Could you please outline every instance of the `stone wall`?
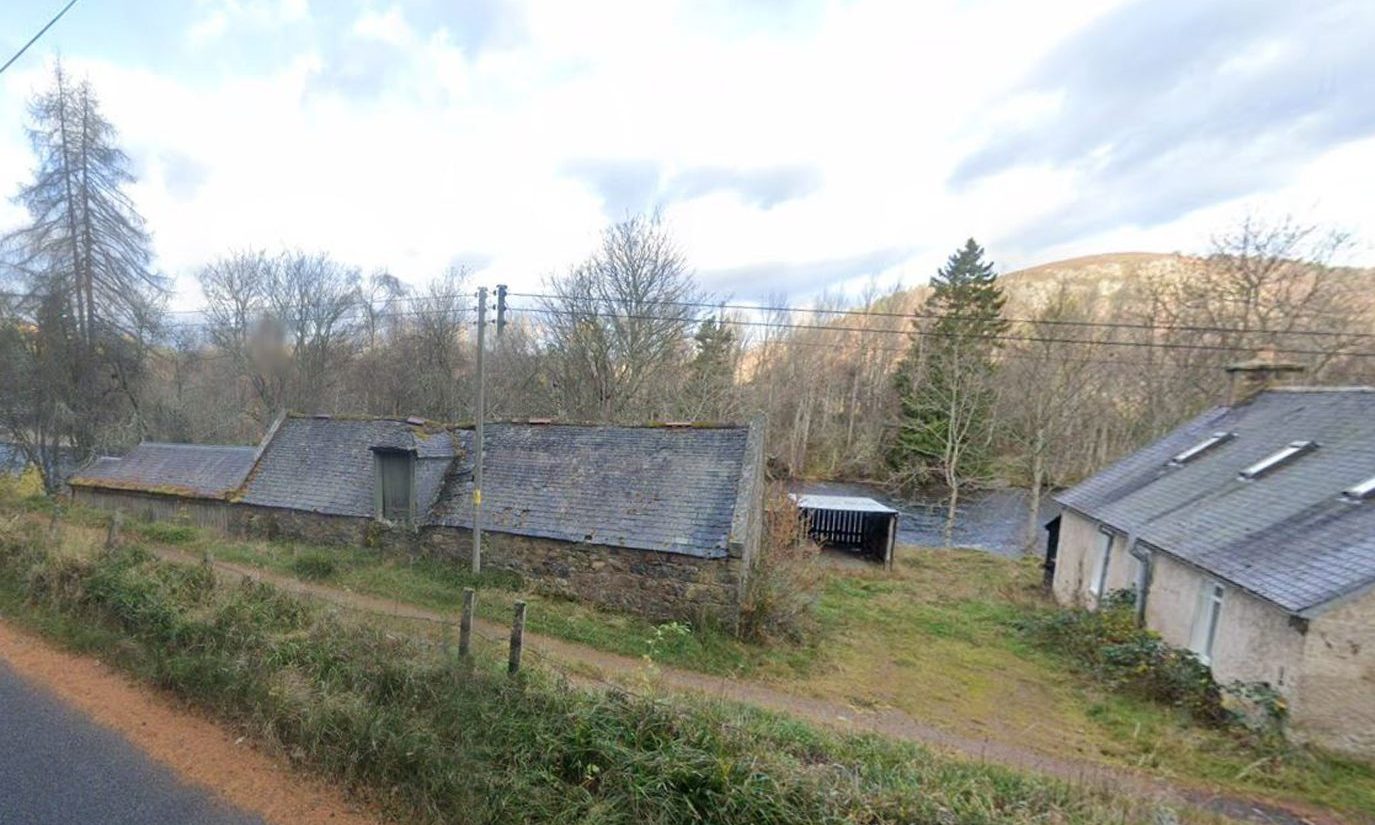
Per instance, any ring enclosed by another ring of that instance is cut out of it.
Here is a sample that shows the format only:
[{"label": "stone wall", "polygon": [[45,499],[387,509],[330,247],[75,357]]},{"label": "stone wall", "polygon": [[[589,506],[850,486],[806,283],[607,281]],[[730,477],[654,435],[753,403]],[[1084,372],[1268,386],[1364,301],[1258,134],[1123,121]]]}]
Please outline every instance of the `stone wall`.
[{"label": "stone wall", "polygon": [[[682,555],[496,533],[483,532],[483,568],[515,572],[536,590],[635,614],[658,621],[684,620],[700,624],[706,620],[733,628],[738,618],[743,559],[703,559]],[[471,558],[471,532],[460,528],[436,527],[422,531],[421,552],[465,563]]]},{"label": "stone wall", "polygon": [[[533,589],[647,617],[657,621],[676,620],[716,622],[733,628],[738,617],[744,558],[704,559],[689,556],[506,534],[486,531],[483,544],[483,567],[515,573]],[[266,507],[234,505],[231,531],[235,534],[321,545],[347,545],[379,548],[390,552],[427,554],[467,566],[471,557],[472,543],[471,532],[462,528],[428,527],[418,532],[402,526],[391,526],[369,518],[337,516]]]},{"label": "stone wall", "polygon": [[119,511],[131,519],[143,521],[175,521],[199,527],[227,531],[230,522],[229,505],[223,500],[200,499],[135,491],[102,489],[83,486],[71,487],[73,502],[86,506],[111,511]]},{"label": "stone wall", "polygon": [[392,525],[370,518],[331,515],[286,509],[237,504],[231,508],[229,531],[233,534],[273,540],[293,541],[317,545],[342,545],[383,549],[396,552],[413,553],[416,549],[417,532],[402,525]]},{"label": "stone wall", "polygon": [[1367,591],[1311,618],[1305,638],[1302,659],[1302,690],[1297,692],[1291,705],[1291,728],[1295,737],[1332,749],[1368,758],[1375,757],[1375,593]]}]

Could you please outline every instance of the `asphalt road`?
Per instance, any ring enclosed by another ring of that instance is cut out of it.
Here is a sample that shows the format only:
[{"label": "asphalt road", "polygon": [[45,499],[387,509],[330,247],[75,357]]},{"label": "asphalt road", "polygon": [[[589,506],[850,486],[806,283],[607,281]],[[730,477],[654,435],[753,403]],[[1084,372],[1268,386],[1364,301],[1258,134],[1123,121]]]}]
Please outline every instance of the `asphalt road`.
[{"label": "asphalt road", "polygon": [[150,760],[144,753],[112,731],[100,727],[38,687],[21,679],[0,661],[0,825],[74,825],[81,823],[120,825],[265,825],[261,819],[228,806],[205,790],[183,784],[172,771]]}]

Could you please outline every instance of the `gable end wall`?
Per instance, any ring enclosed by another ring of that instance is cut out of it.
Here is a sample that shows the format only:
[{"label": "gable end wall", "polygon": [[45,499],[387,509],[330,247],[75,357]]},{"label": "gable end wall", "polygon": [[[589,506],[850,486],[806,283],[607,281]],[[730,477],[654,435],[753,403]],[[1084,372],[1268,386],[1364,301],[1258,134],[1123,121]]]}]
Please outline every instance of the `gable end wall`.
[{"label": "gable end wall", "polygon": [[1311,620],[1302,651],[1302,691],[1291,705],[1291,727],[1294,737],[1332,749],[1368,758],[1375,757],[1375,591],[1369,591],[1362,596],[1333,608]]}]

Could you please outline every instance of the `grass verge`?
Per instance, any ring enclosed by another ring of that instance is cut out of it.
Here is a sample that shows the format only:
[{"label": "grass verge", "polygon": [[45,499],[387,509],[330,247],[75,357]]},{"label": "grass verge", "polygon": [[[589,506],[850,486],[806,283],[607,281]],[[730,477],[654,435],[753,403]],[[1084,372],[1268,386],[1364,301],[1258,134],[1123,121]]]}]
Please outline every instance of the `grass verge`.
[{"label": "grass verge", "polygon": [[42,529],[20,527],[0,536],[0,609],[57,639],[90,651],[228,721],[315,770],[381,803],[401,820],[432,823],[534,821],[600,823],[1146,823],[1158,815],[1111,794],[938,756],[922,748],[873,738],[830,735],[773,715],[712,703],[669,704],[616,693],[586,693],[535,672],[517,680],[506,677],[488,660],[466,667],[429,642],[352,621],[258,583],[226,588],[207,569],[166,564],[134,546],[85,558],[47,551]]}]

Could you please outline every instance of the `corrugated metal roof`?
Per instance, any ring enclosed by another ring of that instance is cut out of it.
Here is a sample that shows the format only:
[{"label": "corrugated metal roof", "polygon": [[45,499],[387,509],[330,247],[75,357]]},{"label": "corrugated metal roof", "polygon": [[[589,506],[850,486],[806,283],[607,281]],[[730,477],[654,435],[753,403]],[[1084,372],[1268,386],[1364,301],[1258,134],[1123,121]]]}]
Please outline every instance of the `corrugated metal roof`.
[{"label": "corrugated metal roof", "polygon": [[[1375,474],[1375,388],[1267,390],[1239,406],[1213,409],[1056,497],[1060,503],[1118,529],[1296,614],[1305,611],[1375,582],[1375,501],[1346,501],[1341,492]],[[1318,446],[1252,481],[1240,477],[1242,470],[1296,441],[1315,441]],[[1171,465],[1169,459],[1217,432],[1234,432],[1236,436],[1182,465]]]},{"label": "corrugated metal roof", "polygon": [[171,444],[144,442],[122,457],[101,457],[75,474],[69,481],[70,485],[181,495],[203,498],[224,498],[240,486],[252,466],[255,450],[253,446],[236,446]]},{"label": "corrugated metal roof", "polygon": [[819,509],[858,512],[895,513],[899,511],[866,497],[857,497],[814,494],[795,494],[791,496],[799,508],[806,509]]}]

